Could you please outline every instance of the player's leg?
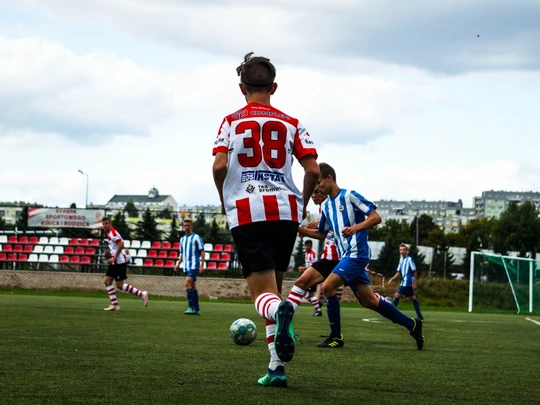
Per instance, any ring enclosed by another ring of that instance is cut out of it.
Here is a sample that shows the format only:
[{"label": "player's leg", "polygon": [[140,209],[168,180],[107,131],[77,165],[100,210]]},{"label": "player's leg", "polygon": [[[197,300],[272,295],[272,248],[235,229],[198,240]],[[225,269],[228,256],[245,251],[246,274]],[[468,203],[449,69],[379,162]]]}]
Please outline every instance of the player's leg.
[{"label": "player's leg", "polygon": [[399,292],[396,292],[394,295],[393,305],[396,307],[398,306],[401,295]]},{"label": "player's leg", "polygon": [[129,293],[135,295],[140,298],[146,308],[148,304],[148,292],[144,291],[138,289],[133,286],[125,281],[127,278],[127,263],[117,264],[116,284],[117,288]]},{"label": "player's leg", "polygon": [[315,316],[322,316],[322,314],[320,308],[320,303],[315,293],[317,292],[317,285],[312,285],[308,290],[305,297],[306,297],[307,301],[310,302],[313,307],[314,311],[314,313],[310,315]]},{"label": "player's leg", "polygon": [[196,280],[197,282],[198,269],[193,269],[195,270],[190,270],[189,274],[192,279],[192,294],[193,306],[194,314],[196,315],[200,315],[199,298],[199,297]]},{"label": "player's leg", "polygon": [[115,311],[120,309],[117,299],[114,282],[114,270],[112,267],[115,265],[109,265],[104,280],[104,284],[106,288],[110,301],[110,306],[104,309],[107,311]]},{"label": "player's leg", "polygon": [[188,309],[183,313],[187,315],[191,315],[195,314],[194,305],[193,281],[193,279],[189,274],[191,273],[187,272],[186,271],[186,276],[184,282],[184,287],[185,287],[188,304]]},{"label": "player's leg", "polygon": [[287,300],[291,302],[295,311],[301,303],[302,298],[310,287],[315,286],[324,281],[323,276],[314,267],[310,267],[306,269],[296,281],[289,294]]},{"label": "player's leg", "polygon": [[420,309],[419,303],[416,295],[413,292],[413,295],[411,297],[412,303],[418,318],[419,318],[423,321],[424,319]]}]

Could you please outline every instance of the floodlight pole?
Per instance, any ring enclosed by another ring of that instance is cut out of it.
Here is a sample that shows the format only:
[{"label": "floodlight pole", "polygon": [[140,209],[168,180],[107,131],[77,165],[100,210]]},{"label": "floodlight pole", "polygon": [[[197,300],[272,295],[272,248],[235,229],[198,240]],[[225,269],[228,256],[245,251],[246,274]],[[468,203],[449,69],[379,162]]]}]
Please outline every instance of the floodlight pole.
[{"label": "floodlight pole", "polygon": [[85,176],[86,176],[86,195],[85,204],[85,208],[88,208],[88,198],[89,176],[88,174],[83,172],[83,171],[79,169],[78,172]]}]

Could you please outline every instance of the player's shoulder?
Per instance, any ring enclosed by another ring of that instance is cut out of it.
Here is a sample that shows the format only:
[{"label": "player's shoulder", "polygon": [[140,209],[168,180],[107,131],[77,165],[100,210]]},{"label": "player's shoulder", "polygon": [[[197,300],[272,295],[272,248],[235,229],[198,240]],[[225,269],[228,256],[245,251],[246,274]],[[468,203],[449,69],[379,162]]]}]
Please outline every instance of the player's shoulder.
[{"label": "player's shoulder", "polygon": [[284,121],[296,127],[299,125],[299,120],[272,106],[255,103],[249,103],[240,109],[226,116],[225,120],[230,124],[235,121],[251,118],[272,118]]}]

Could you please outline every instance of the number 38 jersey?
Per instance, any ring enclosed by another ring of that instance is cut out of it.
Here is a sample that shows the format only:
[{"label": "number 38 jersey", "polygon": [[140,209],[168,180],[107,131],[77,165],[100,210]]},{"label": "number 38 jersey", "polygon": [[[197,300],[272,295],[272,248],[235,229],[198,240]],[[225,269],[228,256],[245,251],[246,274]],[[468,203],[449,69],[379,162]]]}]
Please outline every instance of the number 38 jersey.
[{"label": "number 38 jersey", "polygon": [[317,158],[316,148],[306,129],[295,119],[270,106],[250,102],[247,106],[224,118],[214,144],[213,156],[220,152],[228,153],[228,169],[223,188],[224,203],[230,228],[255,222],[283,220],[302,221],[303,202],[301,193],[293,182],[292,173],[293,155],[298,161],[310,154]]}]

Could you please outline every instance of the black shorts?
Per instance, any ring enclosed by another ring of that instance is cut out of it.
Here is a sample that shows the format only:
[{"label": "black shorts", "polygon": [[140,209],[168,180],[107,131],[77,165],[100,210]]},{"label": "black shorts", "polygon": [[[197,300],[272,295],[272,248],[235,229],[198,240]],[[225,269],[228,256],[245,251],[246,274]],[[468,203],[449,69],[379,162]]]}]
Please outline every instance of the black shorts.
[{"label": "black shorts", "polygon": [[244,279],[253,272],[259,272],[271,269],[282,272],[286,272],[289,265],[292,253],[295,245],[299,224],[293,221],[268,221],[264,222],[257,222],[239,226],[231,229],[231,233],[234,240],[239,260],[243,268],[243,273]]},{"label": "black shorts", "polygon": [[315,293],[317,290],[318,284],[316,284],[310,287],[305,291],[310,292],[311,292]]},{"label": "black shorts", "polygon": [[121,264],[109,264],[106,274],[106,276],[111,277],[113,277],[116,281],[120,281],[128,279],[127,278],[127,266],[126,262]]},{"label": "black shorts", "polygon": [[339,262],[339,260],[332,260],[322,259],[312,264],[311,268],[312,267],[316,270],[323,276],[323,277],[325,281],[332,272]]}]

